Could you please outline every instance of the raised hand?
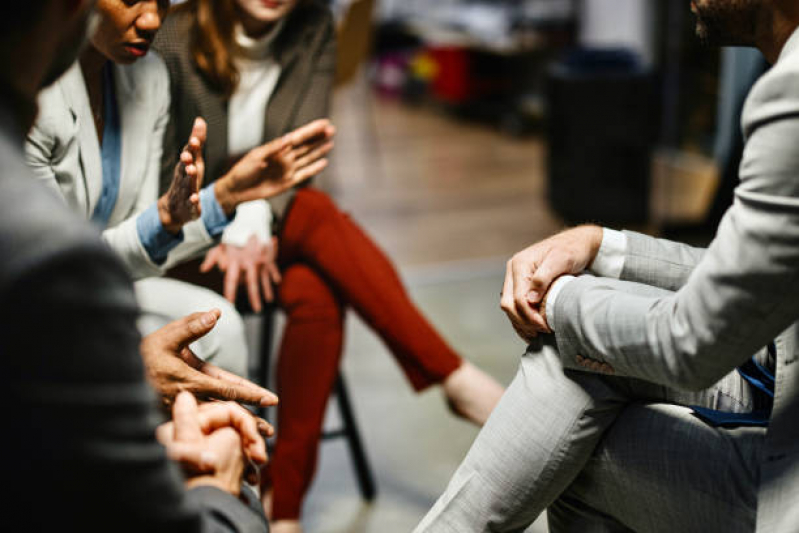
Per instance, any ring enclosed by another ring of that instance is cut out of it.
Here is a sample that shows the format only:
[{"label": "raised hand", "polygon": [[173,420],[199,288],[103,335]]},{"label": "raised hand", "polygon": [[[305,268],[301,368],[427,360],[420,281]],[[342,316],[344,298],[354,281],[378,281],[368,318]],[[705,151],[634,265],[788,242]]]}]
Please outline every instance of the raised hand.
[{"label": "raised hand", "polygon": [[318,174],[327,166],[328,162],[325,157],[333,148],[332,138],[336,130],[327,119],[320,119],[310,123],[278,139],[250,150],[243,158],[239,160],[227,174],[215,182],[215,191],[217,200],[226,214],[231,215],[239,204],[247,201],[270,198],[279,194]]},{"label": "raised hand", "polygon": [[211,398],[234,401],[263,406],[269,406],[277,403],[277,396],[265,389],[243,378],[201,360],[189,349],[189,345],[212,330],[222,313],[217,309],[207,312],[195,313],[167,325],[142,339],[141,351],[150,382],[168,404],[182,391],[188,391],[203,399]]},{"label": "raised hand", "polygon": [[579,274],[588,268],[596,255],[602,243],[602,227],[587,225],[567,230],[527,248],[516,254],[507,262],[505,279],[501,295],[501,307],[508,317],[517,334],[525,341],[529,341],[540,333],[551,332],[541,305],[553,281],[561,275],[570,274]]},{"label": "raised hand", "polygon": [[188,143],[183,149],[180,156],[180,160],[175,167],[172,182],[169,189],[158,201],[159,214],[162,224],[166,230],[172,233],[176,233],[187,223],[198,218],[201,213],[199,191],[204,178],[205,166],[202,150],[207,138],[207,126],[204,120],[198,117],[195,121]]},{"label": "raised hand", "polygon": [[278,240],[274,235],[269,243],[262,243],[253,234],[248,240],[245,246],[241,247],[223,243],[210,250],[200,268],[200,272],[209,272],[215,265],[221,271],[225,273],[224,282],[224,295],[230,302],[235,302],[236,294],[240,281],[246,284],[250,305],[255,312],[260,312],[262,308],[261,291],[265,300],[271,303],[274,299],[273,283],[278,285],[281,281],[281,276],[276,262],[278,245]]}]

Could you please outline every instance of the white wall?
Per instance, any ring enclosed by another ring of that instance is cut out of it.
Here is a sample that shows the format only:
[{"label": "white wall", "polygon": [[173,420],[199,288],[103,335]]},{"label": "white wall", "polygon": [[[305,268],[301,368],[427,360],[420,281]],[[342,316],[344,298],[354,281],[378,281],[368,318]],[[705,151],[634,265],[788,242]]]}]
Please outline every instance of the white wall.
[{"label": "white wall", "polygon": [[655,52],[654,47],[655,0],[583,0],[583,5],[580,29],[580,43],[586,46],[601,47],[614,47],[621,46],[631,49],[639,54],[642,60],[648,65],[653,64]]}]

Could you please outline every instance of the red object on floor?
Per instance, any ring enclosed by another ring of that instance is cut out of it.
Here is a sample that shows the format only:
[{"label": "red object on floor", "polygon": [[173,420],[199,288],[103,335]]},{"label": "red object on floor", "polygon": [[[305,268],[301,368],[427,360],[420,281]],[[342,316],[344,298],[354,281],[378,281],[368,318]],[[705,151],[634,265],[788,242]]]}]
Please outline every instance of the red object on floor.
[{"label": "red object on floor", "polygon": [[343,346],[343,320],[345,307],[352,307],[386,344],[416,391],[442,381],[461,364],[462,360],[444,341],[421,314],[410,299],[389,259],[362,230],[323,193],[312,188],[304,188],[297,192],[282,229],[279,241],[279,261],[284,278],[278,289],[280,302],[287,315],[287,323],[281,343],[277,364],[278,434],[268,476],[273,484],[273,520],[299,518],[303,499],[314,475],[325,408],[337,375]]}]

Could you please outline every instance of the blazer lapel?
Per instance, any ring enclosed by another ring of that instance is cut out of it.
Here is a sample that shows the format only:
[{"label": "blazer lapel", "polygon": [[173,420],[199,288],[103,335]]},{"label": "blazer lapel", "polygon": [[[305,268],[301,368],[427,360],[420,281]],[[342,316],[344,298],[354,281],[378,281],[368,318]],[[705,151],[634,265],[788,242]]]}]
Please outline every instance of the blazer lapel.
[{"label": "blazer lapel", "polygon": [[[311,24],[304,24],[306,17],[301,16],[292,19],[282,31],[279,40],[275,43],[276,53],[276,59],[281,69],[280,77],[265,111],[263,141],[267,142],[287,132],[292,127],[291,119],[300,100],[304,94],[304,87],[307,82],[308,75],[307,70],[311,67],[312,58],[305,54],[311,49],[310,43],[314,37],[315,26]],[[297,69],[301,72],[291,72]]]},{"label": "blazer lapel", "polygon": [[121,66],[114,66],[114,74],[116,97],[121,133],[121,149],[119,193],[115,207],[110,218],[111,222],[129,217],[131,206],[135,200],[146,176],[152,131],[148,129],[148,119],[152,113],[148,108],[143,96],[145,92],[138,87],[134,69]]},{"label": "blazer lapel", "polygon": [[64,97],[75,121],[79,148],[79,157],[85,190],[85,215],[90,218],[100,197],[102,186],[102,165],[99,141],[94,122],[86,86],[80,66],[77,62],[60,81]]}]

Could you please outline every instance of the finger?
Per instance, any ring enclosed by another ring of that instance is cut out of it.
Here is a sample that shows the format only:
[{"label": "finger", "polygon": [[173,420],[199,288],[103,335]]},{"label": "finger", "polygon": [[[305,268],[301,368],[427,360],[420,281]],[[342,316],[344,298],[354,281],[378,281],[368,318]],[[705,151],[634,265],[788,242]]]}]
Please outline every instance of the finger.
[{"label": "finger", "polygon": [[207,253],[205,258],[200,267],[200,272],[206,273],[212,269],[214,265],[218,263],[218,256],[222,253],[220,247],[218,246],[213,248]]},{"label": "finger", "polygon": [[[530,268],[526,261],[515,258],[512,263],[513,291],[514,306],[517,314],[521,322],[526,324],[534,322],[531,300],[532,285]],[[535,297],[540,299],[536,293]]]},{"label": "finger", "polygon": [[278,267],[274,261],[270,261],[266,266],[270,277],[275,284],[280,284],[282,280],[282,276]]},{"label": "finger", "polygon": [[294,186],[321,173],[328,164],[328,159],[321,159],[303,168],[297,170],[294,174],[295,175],[288,180],[287,188]]},{"label": "finger", "polygon": [[265,300],[270,303],[274,301],[274,296],[271,279],[270,278],[270,265],[265,265],[259,273],[260,280],[263,293]]},{"label": "finger", "polygon": [[201,145],[205,143],[207,139],[207,124],[205,120],[200,117],[196,117],[193,126],[191,136],[197,139]]},{"label": "finger", "polygon": [[288,135],[286,135],[252,149],[250,153],[257,158],[264,161],[288,148],[290,139]]},{"label": "finger", "polygon": [[176,349],[180,349],[192,343],[205,335],[214,328],[222,312],[216,308],[209,311],[194,313],[175,321],[171,322],[154,333],[159,335],[164,345]]},{"label": "finger", "polygon": [[531,286],[537,297],[535,301],[537,304],[546,293],[551,285],[554,279],[564,274],[572,273],[572,269],[567,258],[556,252],[551,252],[545,256],[541,264],[536,270],[532,277]]},{"label": "finger", "polygon": [[328,127],[332,125],[328,119],[318,119],[299,128],[288,134],[291,144],[296,146],[316,137],[316,136],[323,135],[328,131]]},{"label": "finger", "polygon": [[231,402],[214,402],[203,406],[200,413],[200,423],[203,433],[209,434],[218,429],[226,427],[232,427],[239,433],[245,451],[250,459],[262,464],[267,460],[265,443],[258,428],[258,424],[255,417],[248,411],[239,405]]},{"label": "finger", "polygon": [[166,446],[167,456],[172,460],[181,463],[181,465],[194,473],[211,473],[215,471],[218,463],[218,458],[216,454],[206,449],[204,445],[198,442],[173,442]]},{"label": "finger", "polygon": [[159,425],[156,429],[156,438],[161,444],[166,445],[174,440],[174,423],[170,421]]},{"label": "finger", "polygon": [[182,442],[190,442],[200,440],[203,435],[200,426],[198,415],[198,407],[195,399],[193,395],[185,391],[178,394],[175,400],[173,407],[174,437],[175,441]]},{"label": "finger", "polygon": [[274,435],[275,431],[273,426],[268,422],[264,419],[256,416],[256,423],[259,431],[262,436],[266,437],[270,437]]},{"label": "finger", "polygon": [[223,379],[202,373],[198,376],[194,376],[190,385],[190,390],[201,397],[213,398],[228,401],[233,401],[247,404],[265,406],[277,404],[276,396],[252,383],[243,383],[229,379]]},{"label": "finger", "polygon": [[258,273],[255,265],[249,264],[245,271],[247,291],[251,306],[255,312],[260,312],[262,308],[260,291],[259,290]]},{"label": "finger", "polygon": [[500,298],[500,307],[507,313],[515,312],[515,307],[513,297],[513,288],[512,259],[506,263],[506,271]]},{"label": "finger", "polygon": [[234,385],[237,390],[246,390],[248,400],[243,400],[231,397],[217,397],[224,400],[239,401],[246,403],[259,405],[265,407],[278,404],[278,397],[270,391],[246,379],[224,370],[210,363],[202,361],[200,365],[196,367],[202,374],[220,381],[221,385],[228,384]]},{"label": "finger", "polygon": [[224,279],[224,296],[229,302],[235,303],[236,295],[238,287],[240,274],[239,266],[237,261],[230,260],[229,267],[226,271]]},{"label": "finger", "polygon": [[296,159],[295,164],[296,168],[301,169],[320,159],[330,152],[333,148],[333,142],[328,142],[315,148],[300,158]]}]

